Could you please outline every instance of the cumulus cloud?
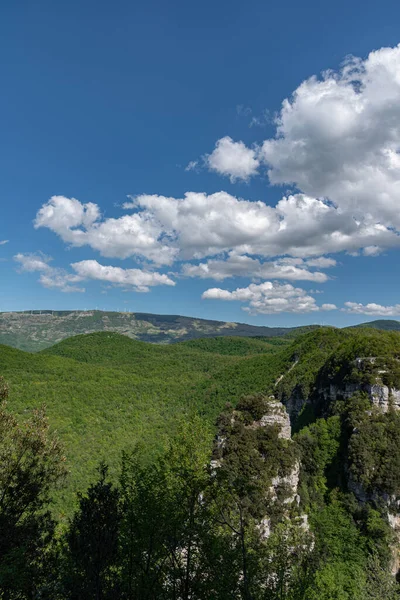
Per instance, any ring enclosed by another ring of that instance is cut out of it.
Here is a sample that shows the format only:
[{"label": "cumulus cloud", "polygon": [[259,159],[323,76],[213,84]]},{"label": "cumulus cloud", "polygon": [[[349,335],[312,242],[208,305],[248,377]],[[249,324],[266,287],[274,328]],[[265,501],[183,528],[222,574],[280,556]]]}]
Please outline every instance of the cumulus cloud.
[{"label": "cumulus cloud", "polygon": [[46,288],[56,288],[63,292],[85,292],[84,288],[75,285],[86,280],[97,280],[106,282],[116,286],[121,286],[131,291],[148,292],[152,286],[165,285],[174,286],[175,282],[165,274],[137,269],[125,269],[118,267],[102,265],[95,260],[86,260],[70,264],[75,273],[70,273],[64,269],[51,266],[52,258],[42,254],[24,254],[20,253],[14,256],[14,260],[19,264],[20,272],[40,272],[39,282]]},{"label": "cumulus cloud", "polygon": [[[231,179],[248,181],[266,165],[270,183],[294,185],[297,190],[282,197],[273,207],[265,201],[249,201],[221,191],[213,194],[188,192],[180,198],[143,194],[132,198],[123,206],[130,213],[113,218],[103,216],[98,205],[56,195],[38,210],[35,227],[46,227],[55,232],[65,243],[75,246],[88,246],[106,257],[129,258],[159,266],[183,262],[182,273],[187,276],[221,280],[239,275],[255,279],[305,280],[322,282],[328,278],[323,270],[336,266],[336,259],[325,256],[343,252],[355,255],[374,256],[386,250],[400,247],[400,212],[397,207],[400,194],[400,46],[372,51],[365,60],[351,58],[338,72],[327,71],[320,77],[314,76],[303,82],[283,104],[276,120],[276,135],[259,146],[250,147],[227,136],[217,141],[215,149],[203,159],[208,168]],[[198,168],[193,160],[186,169]]]},{"label": "cumulus cloud", "polygon": [[44,254],[24,254],[20,253],[14,256],[14,260],[20,265],[20,271],[29,272],[39,272],[40,276],[39,280],[42,285],[47,288],[54,288],[66,293],[73,292],[84,292],[85,289],[76,285],[82,281],[82,277],[76,274],[71,274],[60,268],[53,267],[49,264],[52,259]]},{"label": "cumulus cloud", "polygon": [[261,201],[248,201],[224,192],[209,194],[189,192],[182,199],[155,195],[141,195],[124,204],[124,208],[139,211],[132,215],[146,223],[158,224],[159,253],[168,247],[174,259],[200,258],[234,250],[238,253],[242,253],[271,257],[286,255],[297,257],[318,257],[322,254],[356,250],[369,246],[396,247],[400,242],[400,238],[394,230],[375,222],[367,216],[357,220],[343,213],[331,204],[299,193],[282,198],[274,208]]},{"label": "cumulus cloud", "polygon": [[[314,76],[303,82],[284,103],[276,119],[276,136],[264,141],[258,150],[247,148],[254,161],[267,164],[270,183],[294,185],[301,192],[282,199],[275,208],[281,223],[279,241],[283,253],[302,256],[345,251],[354,254],[361,250],[365,256],[374,256],[386,248],[400,247],[400,212],[397,207],[400,191],[400,45],[393,48],[384,48],[370,53],[365,60],[354,58],[347,60],[339,72],[327,71],[319,78]],[[233,175],[227,166],[217,172]],[[247,177],[259,172],[259,165]],[[216,148],[225,148],[219,139]]]},{"label": "cumulus cloud", "polygon": [[233,182],[239,179],[246,181],[256,174],[260,163],[257,157],[257,150],[249,148],[241,141],[235,142],[231,137],[227,136],[218,140],[213,152],[205,157],[205,161],[209,169],[225,176],[229,176],[230,180]]},{"label": "cumulus cloud", "polygon": [[341,310],[353,314],[360,314],[372,316],[393,316],[400,315],[400,304],[389,306],[384,306],[379,304],[373,303],[364,304],[352,302],[345,302],[345,308]]},{"label": "cumulus cloud", "polygon": [[175,282],[168,276],[157,272],[145,271],[138,269],[126,269],[118,267],[101,265],[95,260],[86,260],[70,264],[81,279],[87,279],[103,281],[139,292],[149,292],[151,286],[162,285],[174,286]]},{"label": "cumulus cloud", "polygon": [[102,219],[99,207],[92,203],[83,204],[79,200],[62,196],[53,196],[38,212],[34,222],[35,228],[46,227],[58,234],[63,241],[74,246],[81,246],[88,245],[100,252],[103,256],[110,257],[126,258],[137,255],[160,264],[171,264],[177,251],[169,245],[164,244],[160,238],[163,233],[161,225],[157,223],[149,212],[124,216],[117,219],[112,218]]},{"label": "cumulus cloud", "polygon": [[304,193],[313,197],[327,198],[344,211],[356,218],[365,213],[373,216],[377,221],[396,228],[400,227],[400,214],[398,208],[400,189],[400,46],[392,48],[383,48],[373,52],[364,60],[354,58],[348,61],[339,72],[327,71],[320,80],[315,76],[305,81],[296,89],[291,98],[284,101],[277,122],[277,136],[263,143],[260,156],[269,166],[269,178],[272,184],[292,183]]},{"label": "cumulus cloud", "polygon": [[84,204],[77,200],[60,196],[52,197],[38,212],[34,227],[47,227],[60,236],[66,243],[76,246],[88,245],[105,257],[127,258],[131,257],[152,262],[157,265],[170,265],[179,260],[193,260],[234,252],[239,255],[267,258],[285,256],[312,259],[314,263],[308,262],[308,267],[327,268],[334,265],[334,259],[320,256],[325,253],[356,252],[365,247],[367,253],[376,248],[395,247],[400,244],[400,237],[394,229],[376,222],[368,215],[355,219],[328,202],[297,193],[283,198],[273,208],[264,202],[243,200],[225,192],[211,194],[187,192],[182,199],[157,195],[142,195],[130,198],[122,207],[132,213],[116,218],[102,218],[100,208],[94,204]]},{"label": "cumulus cloud", "polygon": [[375,256],[379,255],[382,251],[382,250],[383,249],[378,246],[368,246],[363,249],[363,254],[366,256]]},{"label": "cumulus cloud", "polygon": [[334,259],[327,257],[317,257],[312,259],[308,259],[305,263],[306,265],[310,267],[327,268],[335,267],[337,265],[337,261]]},{"label": "cumulus cloud", "polygon": [[238,288],[233,291],[217,288],[211,288],[205,291],[202,296],[203,299],[215,299],[229,301],[237,301],[247,304],[242,309],[252,314],[274,314],[283,312],[300,313],[335,310],[336,306],[332,304],[325,304],[318,306],[314,297],[310,296],[306,291],[300,288],[296,288],[290,284],[283,284],[267,281],[260,284],[251,284],[245,288]]},{"label": "cumulus cloud", "polygon": [[[190,277],[196,277],[204,279],[209,278],[220,281],[229,278],[237,276],[248,277],[255,279],[264,279],[268,278],[292,280],[306,280],[321,283],[327,281],[328,277],[326,274],[318,271],[310,271],[308,268],[308,263],[302,259],[284,259],[268,262],[260,262],[260,260],[244,255],[239,255],[235,253],[231,253],[227,259],[216,259],[195,265],[187,263],[183,265],[182,270],[183,275]],[[328,266],[332,266],[329,262]]]}]

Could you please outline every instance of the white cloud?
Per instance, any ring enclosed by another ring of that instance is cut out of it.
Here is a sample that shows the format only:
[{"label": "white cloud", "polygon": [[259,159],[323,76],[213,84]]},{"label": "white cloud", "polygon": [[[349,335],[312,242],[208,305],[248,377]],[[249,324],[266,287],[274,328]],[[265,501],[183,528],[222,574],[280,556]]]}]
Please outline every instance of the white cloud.
[{"label": "white cloud", "polygon": [[21,271],[33,272],[38,271],[45,271],[51,268],[49,262],[53,259],[43,254],[24,254],[20,253],[14,256],[14,260],[20,264]]},{"label": "white cloud", "polygon": [[131,205],[161,224],[163,233],[168,239],[168,243],[175,247],[181,259],[199,258],[205,256],[211,256],[231,249],[245,247],[252,245],[257,237],[264,236],[269,228],[277,229],[277,219],[274,209],[261,202],[251,202],[239,199],[225,192],[219,192],[209,195],[203,193],[187,192],[183,199],[169,198],[164,196],[144,195],[134,198]]},{"label": "white cloud", "polygon": [[398,201],[400,190],[400,45],[394,48],[384,48],[370,53],[366,60],[354,59],[348,61],[340,72],[326,71],[321,79],[312,77],[301,84],[290,99],[285,100],[277,120],[277,137],[264,142],[260,155],[269,167],[269,177],[272,184],[293,183],[304,193],[313,197],[328,198],[347,215],[357,218],[364,214],[369,215],[382,224],[399,228],[400,220]]},{"label": "white cloud", "polygon": [[366,256],[375,256],[379,255],[382,251],[382,250],[383,249],[378,246],[368,246],[363,249],[363,254]]},{"label": "white cloud", "polygon": [[[273,207],[262,201],[248,201],[222,191],[212,194],[188,192],[181,198],[144,194],[130,199],[124,206],[130,213],[116,218],[104,217],[98,205],[56,195],[38,211],[34,226],[51,228],[67,244],[90,247],[106,257],[128,258],[160,265],[171,265],[178,261],[186,262],[180,271],[187,276],[221,280],[239,275],[249,278],[324,281],[328,277],[322,270],[336,266],[336,259],[325,256],[341,252],[357,255],[374,256],[388,249],[400,247],[400,212],[397,207],[400,196],[400,46],[373,51],[365,60],[352,59],[338,72],[325,72],[321,78],[313,77],[303,82],[283,104],[277,119],[277,135],[257,147],[249,148],[227,136],[218,141],[213,152],[204,158],[205,164],[212,170],[235,180],[248,180],[260,172],[262,164],[267,164],[271,184],[293,184],[299,190],[284,197]],[[186,169],[198,168],[195,160]]]},{"label": "white cloud", "polygon": [[44,254],[24,254],[20,253],[14,256],[14,260],[19,263],[21,272],[40,272],[39,282],[46,288],[56,288],[63,292],[84,292],[85,289],[75,285],[85,280],[95,280],[104,281],[116,286],[121,286],[131,291],[148,292],[152,286],[161,285],[175,286],[175,282],[167,275],[156,272],[137,269],[125,269],[118,267],[100,265],[96,260],[86,260],[70,264],[75,273],[69,273],[64,269],[53,267],[49,264],[52,259]]},{"label": "white cloud", "polygon": [[191,160],[185,168],[185,171],[190,171],[197,170],[198,166],[198,161],[196,160],[192,161]]},{"label": "white cloud", "polygon": [[370,245],[395,246],[400,245],[400,238],[393,230],[373,221],[368,217],[357,220],[343,213],[331,204],[302,194],[297,194],[282,198],[274,208],[265,203],[240,199],[225,192],[210,194],[188,192],[182,199],[153,195],[140,195],[124,206],[140,211],[133,216],[159,225],[160,254],[162,254],[161,244],[175,250],[175,258],[186,260],[214,255],[235,250],[237,254],[245,254],[269,257],[288,255],[296,257],[318,257],[322,254],[356,250]]},{"label": "white cloud", "polygon": [[[361,251],[368,256],[376,255],[384,249],[400,246],[400,212],[397,207],[400,193],[400,46],[372,51],[365,60],[353,58],[347,61],[339,72],[327,71],[319,78],[314,76],[303,82],[284,103],[276,120],[277,130],[275,138],[265,140],[258,152],[241,144],[240,151],[244,156],[246,150],[256,163],[263,161],[269,166],[268,174],[271,184],[294,184],[301,192],[283,198],[275,207],[279,225],[279,235],[273,230],[266,231],[264,249],[271,240],[271,255],[276,244],[284,255],[307,256],[345,251],[354,254]],[[229,151],[233,142],[229,137],[217,142],[218,155],[224,156],[224,143]],[[229,164],[222,163],[222,167],[214,169],[223,174],[235,175]],[[246,178],[260,171],[258,165],[246,174]]]},{"label": "white cloud", "polygon": [[99,252],[104,256],[111,257],[126,258],[137,255],[159,264],[171,264],[177,251],[170,246],[163,243],[160,239],[163,233],[161,225],[155,221],[150,213],[143,213],[123,216],[118,219],[110,218],[101,220],[101,215],[99,207],[92,203],[83,204],[74,198],[67,198],[63,196],[53,196],[38,212],[34,223],[36,228],[46,227],[58,234],[64,242],[69,243],[74,246],[81,246],[88,245]]},{"label": "white cloud", "polygon": [[148,292],[151,286],[162,285],[174,286],[175,282],[166,275],[157,272],[145,271],[138,269],[126,269],[118,267],[101,265],[95,260],[84,260],[70,265],[82,279],[90,279],[108,282],[114,285],[120,286],[140,292]]},{"label": "white cloud", "polygon": [[140,260],[147,260],[159,265],[170,265],[179,260],[191,260],[214,256],[234,251],[238,255],[245,254],[255,257],[270,258],[286,255],[293,258],[313,258],[314,263],[308,263],[308,267],[315,266],[322,268],[332,267],[335,260],[320,256],[325,253],[345,252],[356,252],[362,248],[376,247],[384,248],[397,247],[400,243],[400,237],[394,229],[375,222],[369,215],[355,219],[328,202],[300,194],[296,194],[282,198],[274,208],[263,202],[242,200],[225,192],[210,194],[187,192],[182,199],[156,195],[140,195],[131,199],[122,206],[133,213],[116,218],[102,218],[99,207],[93,204],[82,204],[78,200],[57,196],[52,198],[38,211],[35,227],[46,227],[54,231],[67,243],[76,246],[89,246],[104,256],[123,258],[133,257]]},{"label": "white cloud", "polygon": [[350,302],[345,302],[345,308],[341,310],[353,314],[360,314],[372,316],[393,316],[400,315],[400,304],[389,306],[384,306],[379,304],[373,303],[369,303],[365,305],[360,303]]},{"label": "white cloud", "polygon": [[308,259],[308,260],[304,262],[310,267],[327,268],[335,267],[337,265],[337,261],[334,259],[326,257],[317,257],[312,259]]},{"label": "white cloud", "polygon": [[337,310],[337,306],[335,304],[329,303],[323,303],[320,308],[321,310],[326,311]]},{"label": "white cloud", "polygon": [[82,277],[75,274],[71,274],[60,268],[53,267],[49,264],[52,259],[46,255],[40,254],[24,254],[20,253],[14,256],[14,260],[20,264],[20,271],[31,272],[39,272],[40,276],[39,280],[42,285],[47,288],[54,288],[66,293],[71,292],[84,292],[84,289],[75,285],[82,281]]},{"label": "white cloud", "polygon": [[227,136],[217,141],[213,152],[205,157],[205,161],[209,169],[225,176],[229,176],[232,182],[238,179],[247,180],[256,174],[260,163],[257,157],[257,151],[253,149],[247,148],[245,144],[241,141],[237,142],[233,141],[231,137]]},{"label": "white cloud", "polygon": [[205,291],[202,296],[203,299],[215,299],[229,301],[239,301],[247,305],[242,309],[252,314],[274,314],[283,312],[300,313],[304,313],[329,310],[333,310],[337,307],[332,304],[317,305],[314,297],[310,296],[306,291],[300,288],[296,288],[289,284],[282,284],[268,281],[261,284],[251,284],[245,288],[238,288],[234,291],[230,291],[218,288],[212,288]]},{"label": "white cloud", "polygon": [[[292,280],[306,280],[321,283],[327,281],[328,277],[325,273],[314,271],[310,271],[307,267],[307,263],[301,259],[282,259],[271,262],[263,262],[245,255],[239,255],[235,253],[231,253],[226,259],[216,259],[195,265],[186,263],[182,268],[182,272],[185,276],[192,277],[196,277],[204,279],[209,278],[220,281],[229,278],[237,276],[248,277],[262,279],[270,278]],[[294,260],[297,264],[292,264]]]},{"label": "white cloud", "polygon": [[0,245],[4,245],[8,243],[10,241],[8,240],[1,240],[0,243]]}]

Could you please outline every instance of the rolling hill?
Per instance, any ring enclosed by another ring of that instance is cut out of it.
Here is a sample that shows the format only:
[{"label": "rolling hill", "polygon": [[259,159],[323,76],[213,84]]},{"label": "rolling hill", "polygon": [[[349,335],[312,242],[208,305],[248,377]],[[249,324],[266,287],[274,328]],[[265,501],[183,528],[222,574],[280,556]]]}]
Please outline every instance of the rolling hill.
[{"label": "rolling hill", "polygon": [[[12,312],[0,312],[0,343],[31,352],[36,352],[47,348],[69,337],[101,331],[120,333],[133,339],[152,343],[165,344],[215,337],[277,338],[281,337],[294,338],[298,335],[320,327],[316,325],[289,328],[256,326],[242,323],[232,323],[173,315],[161,315],[142,313],[106,312],[96,310],[86,311],[58,311],[44,310],[42,311]],[[386,330],[400,330],[400,322],[393,320],[377,320],[353,326],[358,328],[365,327]]]},{"label": "rolling hill", "polygon": [[323,372],[328,383],[335,373],[348,373],[336,358],[348,367],[357,356],[381,355],[400,356],[400,335],[396,332],[385,332],[372,329],[350,329],[320,328],[293,339],[281,337],[259,339],[255,338],[224,337],[196,339],[174,344],[148,344],[111,331],[74,336],[38,353],[29,353],[4,345],[0,346],[0,373],[10,384],[9,408],[24,420],[34,408],[45,403],[52,428],[57,431],[65,446],[71,472],[68,487],[59,498],[59,506],[70,507],[75,490],[84,488],[91,479],[99,462],[105,458],[112,469],[118,464],[122,451],[132,449],[139,443],[145,447],[148,461],[158,454],[183,421],[197,413],[208,423],[211,442],[216,418],[228,401],[235,405],[242,396],[260,392],[273,393],[286,404],[298,399],[302,402],[312,397]]},{"label": "rolling hill", "polygon": [[88,311],[58,311],[44,310],[36,311],[0,313],[0,343],[28,351],[35,352],[51,346],[67,337],[100,331],[113,331],[141,341],[166,344],[181,341],[216,336],[253,337],[257,336],[266,337],[282,336],[288,333],[302,332],[319,326],[313,326],[296,328],[266,327],[193,318],[174,315],[160,315],[141,313],[105,312],[96,310]]},{"label": "rolling hill", "polygon": [[372,328],[381,330],[394,331],[400,331],[400,322],[396,320],[380,319],[381,320],[376,320],[369,322],[359,324],[352,327],[362,328],[360,327],[368,328]]},{"label": "rolling hill", "polygon": [[[99,496],[93,490],[109,490],[109,483],[92,485],[85,496],[75,495],[95,480],[98,465],[103,460],[109,465],[111,482],[117,483],[123,452],[139,449],[131,464],[128,485],[133,481],[139,490],[144,479],[144,501],[139,495],[138,514],[145,514],[148,502],[158,532],[161,519],[180,510],[181,497],[172,484],[170,493],[173,500],[162,513],[158,501],[165,487],[146,488],[147,482],[158,482],[165,469],[169,486],[173,476],[186,491],[187,482],[182,473],[192,473],[192,454],[186,455],[185,440],[202,448],[194,482],[213,483],[215,475],[203,467],[218,426],[219,436],[213,450],[222,448],[220,441],[228,439],[226,464],[234,476],[232,491],[236,493],[236,480],[242,485],[243,477],[252,478],[244,491],[255,489],[253,462],[263,466],[276,483],[276,495],[268,509],[276,520],[281,509],[290,510],[291,523],[297,523],[303,536],[308,530],[320,556],[337,558],[338,547],[344,560],[336,565],[338,573],[348,564],[348,549],[361,548],[353,562],[362,571],[367,568],[370,544],[381,551],[389,570],[390,560],[397,561],[399,534],[390,524],[397,523],[400,492],[400,412],[400,344],[400,332],[363,328],[341,329],[322,327],[291,339],[287,337],[258,338],[224,337],[194,339],[174,344],[148,344],[111,331],[72,336],[41,352],[29,353],[0,344],[0,374],[8,381],[10,389],[8,408],[22,421],[30,417],[33,409],[45,402],[52,430],[56,430],[65,448],[70,473],[66,487],[52,493],[52,511],[58,525],[57,537],[67,530],[78,500],[92,498],[97,516]],[[171,440],[180,429],[179,439],[165,452]],[[343,586],[353,579],[353,563]],[[292,422],[292,437],[289,420],[279,400],[285,405]],[[270,479],[262,480],[270,492]],[[172,456],[184,462],[169,463]],[[286,504],[289,491],[292,504]],[[258,463],[256,451],[263,457]]]},{"label": "rolling hill", "polygon": [[236,338],[197,340],[170,345],[149,344],[112,332],[99,332],[69,338],[44,351],[32,354],[4,345],[0,346],[0,373],[10,384],[9,408],[23,419],[35,408],[45,403],[52,428],[57,431],[65,446],[71,472],[68,488],[59,500],[61,506],[70,506],[74,492],[85,487],[93,475],[100,460],[106,459],[112,467],[118,463],[122,451],[134,448],[137,443],[145,445],[149,461],[158,453],[184,420],[194,413],[202,415],[210,425],[210,439],[215,418],[227,401],[235,402],[241,395],[265,389],[272,385],[278,368],[274,359],[289,342]]}]

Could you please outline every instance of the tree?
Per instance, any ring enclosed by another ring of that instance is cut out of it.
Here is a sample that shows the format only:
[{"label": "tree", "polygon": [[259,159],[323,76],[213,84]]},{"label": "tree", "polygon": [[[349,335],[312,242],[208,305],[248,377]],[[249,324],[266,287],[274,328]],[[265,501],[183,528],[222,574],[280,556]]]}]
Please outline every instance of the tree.
[{"label": "tree", "polygon": [[67,564],[65,585],[69,598],[78,600],[82,598],[90,600],[101,600],[120,597],[118,593],[116,571],[119,556],[118,549],[118,537],[120,520],[119,491],[107,480],[108,468],[104,463],[99,466],[99,480],[88,488],[87,495],[79,494],[79,507],[72,519],[66,536],[67,548]]},{"label": "tree", "polygon": [[0,448],[0,589],[3,598],[30,598],[40,586],[45,572],[45,565],[52,541],[55,524],[48,509],[53,488],[63,480],[66,474],[65,458],[57,438],[49,434],[49,427],[44,408],[33,412],[32,417],[22,424],[7,410],[6,403],[8,387],[3,378],[0,377]]},{"label": "tree", "polygon": [[[284,478],[292,472],[296,462],[295,446],[291,441],[279,436],[282,425],[281,414],[275,414],[277,407],[262,395],[243,397],[234,411],[231,407],[219,419],[219,434],[216,440],[214,455],[216,468],[214,474],[214,514],[222,532],[229,532],[235,552],[237,590],[244,600],[252,600],[262,596],[266,584],[260,569],[271,563],[271,554],[266,540],[276,525],[284,519],[290,504],[285,504],[285,500],[291,497],[292,491],[287,488]],[[272,416],[270,425],[261,425],[260,421],[264,414]],[[275,564],[272,569],[279,566],[277,554]]]},{"label": "tree", "polygon": [[377,553],[373,553],[368,559],[366,575],[366,587],[364,595],[364,600],[380,600],[383,598],[386,600],[398,600],[400,596],[400,590],[395,578],[391,574],[386,564],[383,566]]},{"label": "tree", "polygon": [[258,582],[258,593],[257,598],[264,600],[303,600],[307,589],[314,574],[313,535],[304,527],[299,527],[299,523],[288,518],[277,525],[262,547],[260,559],[260,568],[257,574]]},{"label": "tree", "polygon": [[158,463],[143,466],[139,453],[135,452],[129,455],[125,454],[122,461],[121,486],[121,497],[122,517],[120,531],[121,559],[121,576],[124,595],[129,600],[134,600],[138,599],[147,600],[158,597],[162,598],[163,586],[165,575],[165,566],[167,558],[166,546],[168,522],[167,493],[165,482],[165,473]]},{"label": "tree", "polygon": [[140,599],[167,598],[184,600],[201,598],[199,589],[204,587],[207,577],[203,563],[203,546],[209,526],[204,492],[209,484],[208,463],[208,431],[199,417],[182,425],[165,454],[155,464],[144,466],[137,454],[124,458],[121,482],[123,514],[121,537],[123,560],[123,581],[129,599]]}]

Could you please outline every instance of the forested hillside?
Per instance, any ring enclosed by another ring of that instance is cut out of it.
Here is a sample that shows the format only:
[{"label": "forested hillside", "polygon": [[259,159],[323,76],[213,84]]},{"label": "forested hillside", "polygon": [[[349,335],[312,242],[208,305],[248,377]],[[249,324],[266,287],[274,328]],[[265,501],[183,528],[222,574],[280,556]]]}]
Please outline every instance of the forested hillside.
[{"label": "forested hillside", "polygon": [[102,331],[116,332],[138,340],[164,344],[207,337],[222,336],[248,337],[259,336],[271,337],[284,335],[288,333],[300,333],[319,326],[287,328],[255,326],[243,323],[224,322],[173,315],[103,311],[96,310],[82,311],[62,311],[42,310],[36,311],[0,313],[0,343],[28,351],[39,351],[71,336]]},{"label": "forested hillside", "polygon": [[52,427],[56,429],[65,445],[71,471],[65,501],[70,505],[72,491],[86,486],[100,460],[106,457],[113,471],[123,450],[132,449],[138,441],[145,445],[147,458],[154,457],[164,446],[168,437],[192,414],[203,414],[206,423],[212,424],[226,401],[238,398],[243,394],[265,389],[272,384],[277,368],[270,358],[279,352],[281,346],[269,341],[225,338],[221,340],[202,340],[166,346],[139,342],[118,334],[110,333],[97,333],[70,338],[39,354],[31,354],[5,346],[0,347],[0,371],[10,385],[9,405],[14,413],[23,417],[34,408],[45,404]]},{"label": "forested hillside", "polygon": [[[7,502],[0,506],[0,519],[6,529],[0,563],[0,588],[7,598],[106,598],[191,600],[279,600],[393,600],[400,597],[396,579],[400,564],[400,333],[361,328],[320,328],[295,338],[221,338],[193,340],[172,345],[152,345],[108,332],[73,337],[34,355],[4,346],[0,347],[1,394],[9,399],[1,414],[3,468],[0,477]],[[30,543],[21,551],[15,541],[22,534]],[[48,424],[43,413],[31,412],[46,403]]]},{"label": "forested hillside", "polygon": [[377,320],[357,325],[354,327],[365,327],[383,330],[389,330],[400,331],[400,322],[396,320],[386,319]]}]

